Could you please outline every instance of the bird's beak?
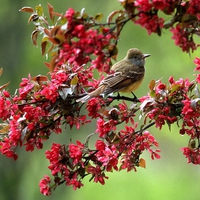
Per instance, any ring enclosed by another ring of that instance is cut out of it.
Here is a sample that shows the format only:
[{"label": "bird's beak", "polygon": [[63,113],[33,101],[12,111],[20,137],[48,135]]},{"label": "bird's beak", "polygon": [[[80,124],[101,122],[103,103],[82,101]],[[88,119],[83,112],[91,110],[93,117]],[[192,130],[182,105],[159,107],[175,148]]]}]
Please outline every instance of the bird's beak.
[{"label": "bird's beak", "polygon": [[143,54],[143,58],[149,57],[151,55],[149,54]]}]

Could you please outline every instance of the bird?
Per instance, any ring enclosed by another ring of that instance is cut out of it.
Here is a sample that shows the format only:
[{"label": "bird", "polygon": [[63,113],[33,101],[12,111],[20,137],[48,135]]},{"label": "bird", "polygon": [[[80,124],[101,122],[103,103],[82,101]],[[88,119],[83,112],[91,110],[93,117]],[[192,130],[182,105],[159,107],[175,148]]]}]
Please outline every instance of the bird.
[{"label": "bird", "polygon": [[133,93],[133,91],[137,90],[141,84],[144,78],[145,72],[145,58],[149,57],[151,55],[149,54],[143,54],[139,49],[135,48],[132,48],[127,51],[125,58],[121,60],[114,64],[111,68],[111,72],[114,72],[112,73],[107,75],[100,83],[98,87],[98,88],[84,96],[76,100],[76,102],[80,102],[84,103],[88,101],[90,99],[97,96],[102,95],[108,96],[108,95],[116,92],[129,93]]}]

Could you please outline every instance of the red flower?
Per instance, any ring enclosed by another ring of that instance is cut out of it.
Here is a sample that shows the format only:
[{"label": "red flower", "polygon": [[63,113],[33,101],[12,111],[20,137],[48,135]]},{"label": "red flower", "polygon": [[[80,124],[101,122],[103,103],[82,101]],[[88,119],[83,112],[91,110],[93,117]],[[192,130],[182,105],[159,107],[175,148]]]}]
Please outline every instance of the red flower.
[{"label": "red flower", "polygon": [[187,10],[187,13],[195,15],[199,18],[197,19],[200,19],[200,14],[199,16],[200,11],[200,7],[199,0],[190,0],[189,5],[188,3],[189,6]]},{"label": "red flower", "polygon": [[147,30],[149,35],[152,33],[157,33],[159,28],[162,28],[164,23],[164,19],[160,18],[156,15],[151,15],[144,13],[140,13],[138,17],[140,17],[134,21],[136,22],[134,23],[139,24]]},{"label": "red flower", "polygon": [[43,179],[41,180],[39,184],[40,188],[40,192],[45,195],[48,196],[52,194],[50,193],[52,193],[49,185],[51,182],[50,177],[46,175],[45,175]]},{"label": "red flower", "polygon": [[77,180],[77,178],[75,174],[72,178],[68,179],[68,182],[67,180],[66,185],[72,185],[74,190],[76,190],[76,189],[81,187],[84,186],[82,182],[81,184],[81,181]]},{"label": "red flower", "polygon": [[196,57],[194,61],[194,62],[196,65],[196,66],[195,70],[200,72],[200,58]]},{"label": "red flower", "polygon": [[105,180],[104,180],[105,178],[108,179],[107,175],[106,177],[105,175],[102,171],[100,167],[99,166],[93,167],[95,166],[90,166],[87,168],[87,172],[92,174],[92,175],[94,178],[94,182],[99,182],[103,185],[105,184]]},{"label": "red flower", "polygon": [[160,10],[164,10],[167,5],[167,4],[166,0],[153,0],[152,2],[154,7],[156,8],[154,9]]},{"label": "red flower", "polygon": [[65,17],[68,19],[72,19],[75,13],[75,12],[73,8],[69,8],[66,12]]},{"label": "red flower", "polygon": [[87,104],[88,116],[91,116],[92,118],[96,118],[100,116],[99,110],[100,112],[101,108],[101,99],[97,98],[93,98],[89,100]]},{"label": "red flower", "polygon": [[83,145],[80,141],[76,141],[76,144],[78,145],[73,144],[69,144],[68,149],[69,147],[69,154],[70,156],[73,160],[73,164],[77,164],[82,158],[82,152],[84,147],[84,143]]},{"label": "red flower", "polygon": [[58,94],[58,89],[55,85],[51,84],[47,85],[49,86],[43,86],[43,88],[41,92],[40,93],[47,99],[53,102],[55,102],[57,100]]},{"label": "red flower", "polygon": [[0,142],[0,151],[1,153],[6,155],[6,156],[15,159],[13,160],[17,160],[18,157],[16,153],[14,152],[13,147],[14,146],[10,140],[8,139],[10,138],[5,138],[3,142]]},{"label": "red flower", "polygon": [[195,49],[196,51],[197,46],[194,42],[192,36],[191,38],[191,34],[186,31],[187,30],[180,27],[182,26],[178,25],[174,28],[173,26],[170,30],[173,34],[172,39],[174,39],[176,45],[181,47],[183,51],[188,52],[191,50],[192,50],[192,53]]},{"label": "red flower", "polygon": [[110,147],[109,147],[102,142],[102,144],[99,140],[96,144],[96,146],[98,150],[98,152],[96,154],[97,160],[101,162],[103,165],[104,166],[105,166],[107,171],[111,171],[114,167],[115,170],[118,170],[117,163],[118,165],[118,155],[115,145],[113,145]]},{"label": "red flower", "polygon": [[105,121],[104,120],[100,118],[100,119],[97,120],[97,127],[96,132],[99,133],[99,137],[103,138],[106,137],[109,132],[116,129],[115,122],[113,120]]},{"label": "red flower", "polygon": [[187,148],[189,147],[185,147],[181,149],[183,152],[183,153],[188,160],[188,163],[198,164],[199,166],[200,162],[200,152],[199,148],[193,149]]},{"label": "red flower", "polygon": [[144,12],[146,12],[150,11],[153,5],[152,4],[149,0],[136,0],[135,2],[134,0],[134,5],[138,7],[138,10],[140,10]]},{"label": "red flower", "polygon": [[105,149],[106,145],[102,140],[97,140],[95,144],[97,150],[99,150],[103,151]]}]

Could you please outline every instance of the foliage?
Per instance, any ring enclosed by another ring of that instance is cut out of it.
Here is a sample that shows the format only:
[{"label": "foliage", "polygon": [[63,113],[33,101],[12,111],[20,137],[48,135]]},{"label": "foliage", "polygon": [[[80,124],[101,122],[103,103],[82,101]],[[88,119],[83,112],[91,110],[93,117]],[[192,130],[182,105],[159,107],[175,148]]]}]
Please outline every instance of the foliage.
[{"label": "foliage", "polygon": [[[199,21],[200,5],[198,0],[185,1],[163,0],[119,0],[123,9],[114,11],[109,15],[105,23],[101,22],[102,14],[91,16],[85,13],[83,8],[79,13],[69,8],[64,15],[55,12],[53,6],[48,3],[49,20],[45,16],[41,5],[36,6],[35,9],[28,7],[23,7],[20,11],[32,13],[27,21],[35,23],[35,29],[31,35],[33,44],[37,45],[38,36],[42,34],[41,43],[42,54],[51,60],[45,64],[49,69],[49,76],[40,76],[23,78],[17,93],[12,96],[5,88],[8,84],[1,86],[0,105],[0,118],[2,119],[0,135],[0,149],[1,153],[16,160],[18,156],[15,151],[17,146],[25,146],[27,151],[33,151],[35,147],[39,149],[43,148],[43,142],[48,139],[53,132],[58,134],[62,132],[63,125],[80,130],[85,124],[90,123],[92,119],[96,119],[96,129],[89,132],[85,142],[78,141],[74,144],[57,144],[53,143],[51,149],[46,151],[46,157],[50,163],[49,168],[53,177],[52,181],[48,175],[40,182],[40,190],[45,195],[50,195],[55,188],[61,184],[72,185],[75,189],[83,186],[82,179],[90,174],[91,180],[105,184],[106,172],[117,170],[136,171],[137,167],[145,168],[146,162],[141,156],[144,151],[148,151],[153,159],[160,159],[158,144],[154,137],[147,129],[154,125],[161,130],[164,124],[170,125],[175,122],[180,129],[180,134],[187,134],[189,138],[188,146],[181,148],[189,163],[200,164],[199,136],[200,112],[200,92],[197,87],[200,82],[200,77],[197,73],[194,81],[181,79],[177,80],[169,76],[169,83],[165,84],[158,80],[152,80],[149,85],[149,93],[138,100],[124,96],[109,96],[105,99],[101,96],[90,99],[86,105],[86,114],[83,114],[85,105],[76,101],[80,97],[97,88],[105,74],[109,74],[112,61],[116,59],[118,52],[117,44],[124,26],[129,22],[143,26],[149,34],[154,33],[162,36],[162,29],[168,29],[172,32],[175,42],[184,52],[193,52],[198,46],[193,39],[193,35],[199,35]],[[96,133],[99,137],[92,148],[89,147],[90,138]],[[143,122],[141,126],[134,120],[138,111]],[[196,66],[196,72],[200,72],[200,58],[196,58],[194,62]],[[171,17],[171,21],[166,21],[160,14]],[[94,75],[97,70],[101,76],[96,79]]]}]

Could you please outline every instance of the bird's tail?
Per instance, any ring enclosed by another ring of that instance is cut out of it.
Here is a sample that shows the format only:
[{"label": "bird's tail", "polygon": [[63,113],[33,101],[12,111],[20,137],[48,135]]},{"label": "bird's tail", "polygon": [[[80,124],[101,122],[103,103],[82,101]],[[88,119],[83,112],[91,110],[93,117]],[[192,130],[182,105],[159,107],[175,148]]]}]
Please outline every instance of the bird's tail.
[{"label": "bird's tail", "polygon": [[91,98],[93,98],[89,95],[91,94],[87,94],[87,95],[83,97],[76,100],[76,102],[80,102],[85,103],[86,102]]},{"label": "bird's tail", "polygon": [[88,101],[90,99],[94,97],[98,96],[104,92],[106,86],[104,85],[102,85],[95,90],[90,93],[87,94],[87,95],[76,100],[76,102],[80,102],[84,103]]}]

